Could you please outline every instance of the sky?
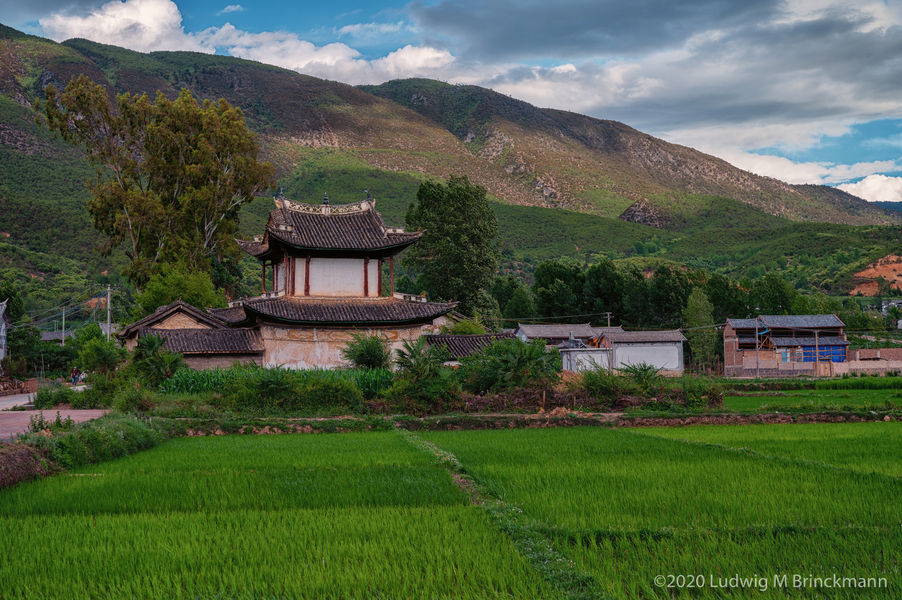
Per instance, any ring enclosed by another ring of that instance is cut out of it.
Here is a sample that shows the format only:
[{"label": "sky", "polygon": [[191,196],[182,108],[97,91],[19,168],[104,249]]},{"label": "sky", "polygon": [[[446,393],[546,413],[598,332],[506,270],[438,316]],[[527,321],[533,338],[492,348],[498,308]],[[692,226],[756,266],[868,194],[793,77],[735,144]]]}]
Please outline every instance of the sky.
[{"label": "sky", "polygon": [[660,138],[717,156],[743,169],[789,182],[833,185],[871,201],[902,201],[902,0],[413,0],[294,2],[278,0],[229,4],[212,0],[33,0],[1,3],[0,24],[58,41],[79,37],[140,51],[189,50],[246,58],[353,85],[416,77],[483,86],[541,107],[568,110],[602,119],[613,119]]}]

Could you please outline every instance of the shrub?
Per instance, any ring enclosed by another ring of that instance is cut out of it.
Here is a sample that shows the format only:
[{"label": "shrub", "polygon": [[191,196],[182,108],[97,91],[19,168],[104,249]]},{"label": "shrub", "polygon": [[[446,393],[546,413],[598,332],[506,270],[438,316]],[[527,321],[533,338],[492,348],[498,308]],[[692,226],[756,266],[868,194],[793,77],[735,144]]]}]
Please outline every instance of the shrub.
[{"label": "shrub", "polygon": [[154,408],[154,394],[149,390],[145,388],[137,381],[131,381],[129,384],[124,386],[115,393],[110,403],[111,407],[122,412],[131,412],[140,411],[145,412]]},{"label": "shrub", "polygon": [[348,374],[340,371],[294,371],[282,368],[256,368],[247,368],[244,376],[231,379],[226,382],[222,390],[224,400],[236,409],[254,412],[278,412],[308,410],[319,412],[327,410],[359,411],[363,409],[363,394]]},{"label": "shrub", "polygon": [[356,332],[351,334],[352,339],[340,351],[342,358],[350,363],[351,367],[374,369],[389,368],[391,364],[391,348],[388,339],[381,335],[374,335]]},{"label": "shrub", "polygon": [[543,340],[534,340],[528,344],[517,338],[510,338],[497,341],[479,352],[463,358],[459,370],[463,388],[474,393],[498,392],[506,390],[552,384],[559,380],[562,369],[560,353],[554,348],[547,351]]},{"label": "shrub", "polygon": [[593,369],[585,371],[581,373],[581,378],[575,379],[573,387],[584,392],[597,400],[601,401],[603,405],[610,406],[620,397],[623,392],[623,378],[601,365],[596,365]]},{"label": "shrub", "polygon": [[120,386],[124,381],[106,375],[102,373],[94,373],[88,376],[87,381],[90,386],[83,391],[74,395],[70,404],[75,409],[90,409],[108,407],[111,403]]},{"label": "shrub", "polygon": [[28,433],[20,436],[19,441],[46,453],[52,461],[67,469],[86,464],[100,462],[129,455],[135,452],[153,447],[165,439],[167,432],[153,429],[147,424],[132,417],[110,416],[78,424],[68,431],[51,427],[49,432],[43,430],[37,433]]},{"label": "shrub", "polygon": [[424,381],[436,377],[445,360],[449,359],[450,355],[444,347],[430,346],[425,336],[421,336],[412,342],[406,340],[402,343],[402,348],[398,350],[395,362],[402,376],[406,377],[414,381]]},{"label": "shrub", "polygon": [[141,337],[138,341],[132,359],[132,363],[139,376],[152,387],[156,388],[165,380],[170,378],[179,370],[185,367],[185,363],[182,354],[165,350],[163,347],[166,341],[165,337],[151,334]]},{"label": "shrub", "polygon": [[38,389],[33,399],[33,404],[35,408],[40,410],[50,408],[63,404],[67,404],[74,406],[77,402],[80,394],[68,387],[54,386],[45,386]]}]

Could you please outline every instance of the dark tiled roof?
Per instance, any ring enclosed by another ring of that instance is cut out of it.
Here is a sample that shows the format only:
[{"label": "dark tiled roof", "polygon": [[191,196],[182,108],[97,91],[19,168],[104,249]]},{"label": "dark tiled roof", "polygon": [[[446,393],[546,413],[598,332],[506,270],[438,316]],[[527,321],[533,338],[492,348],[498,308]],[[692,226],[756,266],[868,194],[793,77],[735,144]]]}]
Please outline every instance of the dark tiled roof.
[{"label": "dark tiled roof", "polygon": [[[264,320],[288,323],[363,325],[368,324],[407,324],[427,322],[451,311],[458,303],[439,303],[412,301],[389,297],[369,298],[344,298],[295,296],[266,299],[247,300],[243,306],[248,320],[258,315]],[[232,321],[233,325],[241,321]]]},{"label": "dark tiled roof", "polygon": [[144,328],[150,327],[168,318],[172,315],[178,312],[183,312],[199,323],[204,323],[215,329],[224,329],[226,326],[224,322],[213,315],[207,312],[202,311],[180,300],[176,301],[166,306],[160,307],[153,313],[131,324],[115,335],[123,339],[131,337],[132,334]]},{"label": "dark tiled roof", "polygon": [[535,339],[565,338],[569,339],[571,331],[575,339],[592,339],[598,335],[589,324],[518,324],[518,330],[523,332],[528,338]]},{"label": "dark tiled roof", "polygon": [[667,331],[641,331],[619,332],[612,332],[603,336],[612,343],[634,343],[681,342],[687,340],[680,331],[673,330]]},{"label": "dark tiled roof", "polygon": [[255,257],[266,253],[268,248],[262,242],[252,241],[236,240],[237,243],[243,251]]},{"label": "dark tiled roof", "polygon": [[168,330],[148,328],[141,328],[139,336],[153,334],[167,338],[163,348],[171,351],[186,354],[260,354],[264,352],[264,348],[258,332],[251,329],[190,329]]},{"label": "dark tiled roof", "polygon": [[515,336],[511,333],[503,333],[499,334],[461,335],[425,335],[427,342],[430,346],[438,346],[445,347],[454,359],[458,359],[472,354],[486,347],[499,340],[506,339],[513,339]]},{"label": "dark tiled roof", "polygon": [[246,319],[246,314],[242,306],[237,306],[229,308],[214,308],[209,311],[212,315],[226,323],[232,324],[241,322]]},{"label": "dark tiled roof", "polygon": [[243,250],[254,256],[262,256],[269,252],[274,238],[290,246],[306,249],[333,250],[374,250],[406,247],[422,237],[422,232],[404,232],[399,228],[388,228],[370,201],[350,204],[329,206],[297,203],[284,199],[276,199],[277,208],[271,211],[263,241],[238,241]]},{"label": "dark tiled roof", "polygon": [[758,324],[758,320],[754,318],[752,319],[737,319],[729,318],[725,321],[735,329],[755,329]]},{"label": "dark tiled roof", "polygon": [[844,323],[833,314],[825,315],[762,315],[758,317],[764,324],[771,328],[805,329],[826,328],[841,328],[845,326]]},{"label": "dark tiled roof", "polygon": [[619,326],[612,327],[592,327],[593,331],[597,337],[607,333],[612,332],[623,332],[624,330]]},{"label": "dark tiled roof", "polygon": [[847,346],[851,343],[838,336],[820,336],[816,339],[813,335],[812,337],[798,337],[794,338],[788,337],[773,337],[769,338],[770,343],[775,347],[788,347],[809,346],[814,347],[815,345],[822,346]]}]

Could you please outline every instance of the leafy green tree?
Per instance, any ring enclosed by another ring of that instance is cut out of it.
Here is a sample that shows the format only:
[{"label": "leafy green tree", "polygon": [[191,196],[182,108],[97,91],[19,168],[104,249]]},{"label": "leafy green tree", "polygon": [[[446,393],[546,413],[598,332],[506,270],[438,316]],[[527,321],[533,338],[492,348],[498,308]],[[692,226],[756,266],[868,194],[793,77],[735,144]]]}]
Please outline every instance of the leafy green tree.
[{"label": "leafy green tree", "polygon": [[686,307],[683,312],[683,317],[687,330],[685,334],[689,342],[691,350],[697,361],[707,365],[712,363],[716,355],[716,349],[719,336],[715,326],[713,315],[713,306],[704,291],[700,288],[694,288],[688,299]]},{"label": "leafy green tree", "polygon": [[754,287],[750,296],[750,302],[755,308],[755,314],[774,315],[781,315],[790,314],[797,294],[796,290],[778,274],[772,271],[768,273],[763,277],[754,282]]},{"label": "leafy green tree", "polygon": [[584,314],[585,310],[583,306],[583,291],[585,279],[585,275],[583,271],[578,265],[558,260],[551,260],[540,263],[534,272],[534,282],[532,288],[537,314],[541,317],[559,317]]},{"label": "leafy green tree", "polygon": [[474,315],[478,304],[486,308],[478,292],[488,290],[497,270],[500,259],[498,236],[499,229],[497,219],[488,202],[485,187],[471,184],[466,177],[451,176],[446,183],[427,181],[420,185],[417,195],[417,203],[410,206],[406,215],[406,223],[409,228],[426,231],[419,243],[408,250],[402,262],[405,267],[417,272],[417,283],[433,297],[460,301],[459,310],[468,315]]},{"label": "leafy green tree", "polygon": [[510,274],[495,277],[489,290],[490,294],[495,298],[502,313],[512,297],[515,290],[524,285],[521,280]]},{"label": "leafy green tree", "polygon": [[623,306],[623,315],[621,322],[630,326],[641,326],[649,323],[649,284],[643,272],[634,265],[625,274],[624,283]]},{"label": "leafy green tree", "polygon": [[660,265],[655,271],[649,283],[648,294],[650,310],[649,318],[655,326],[677,328],[682,320],[682,314],[692,290],[692,286],[684,270],[664,265]]},{"label": "leafy green tree", "polygon": [[532,295],[525,285],[515,290],[510,300],[506,306],[503,315],[506,320],[504,323],[505,327],[516,327],[518,322],[527,321],[536,317],[536,310]]},{"label": "leafy green tree", "polygon": [[127,352],[112,340],[108,340],[101,338],[95,338],[86,342],[79,354],[78,361],[83,370],[98,372],[110,378],[115,372],[119,364],[125,359]]},{"label": "leafy green tree", "polygon": [[117,95],[114,107],[104,88],[83,75],[72,79],[61,94],[53,85],[45,90],[46,101],[36,107],[39,117],[64,140],[85,150],[97,173],[90,185],[92,198],[88,205],[96,229],[108,237],[101,250],[105,256],[125,242],[130,263],[122,273],[140,289],[162,262],[183,261],[190,269],[210,270],[212,260],[239,253],[232,239],[237,228],[238,210],[259,191],[273,186],[273,166],[257,161],[259,147],[254,135],[247,129],[242,111],[229,105],[224,99],[199,105],[185,88],[174,102],[159,92],[154,103],[143,96]]},{"label": "leafy green tree", "polygon": [[[590,266],[585,273],[585,281],[583,290],[584,302],[587,312],[599,314],[611,311],[617,319],[621,318],[625,278],[610,259],[604,258]],[[606,319],[597,316],[593,321],[607,323]]]},{"label": "leafy green tree", "polygon": [[486,328],[482,325],[478,319],[464,319],[454,323],[453,325],[447,325],[440,327],[441,334],[460,335],[477,335],[486,334],[487,332]]},{"label": "leafy green tree", "polygon": [[718,272],[710,275],[703,288],[713,307],[713,317],[716,323],[724,323],[727,318],[748,318],[752,316],[749,312],[749,296],[748,291],[726,276]]},{"label": "leafy green tree", "polygon": [[162,264],[149,279],[143,289],[135,298],[135,306],[133,310],[133,319],[137,320],[152,313],[158,308],[169,304],[180,298],[185,302],[198,308],[215,307],[224,307],[228,304],[223,294],[215,289],[210,275],[202,271],[191,271],[185,264]]}]

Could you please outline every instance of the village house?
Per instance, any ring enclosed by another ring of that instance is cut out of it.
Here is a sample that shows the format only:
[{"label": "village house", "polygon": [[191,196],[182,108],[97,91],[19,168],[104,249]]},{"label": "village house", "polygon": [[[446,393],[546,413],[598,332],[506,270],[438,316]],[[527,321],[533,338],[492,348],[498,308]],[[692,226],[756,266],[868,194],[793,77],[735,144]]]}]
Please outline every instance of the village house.
[{"label": "village house", "polygon": [[[403,228],[387,227],[375,207],[375,200],[368,196],[362,202],[331,206],[326,197],[321,205],[299,203],[278,196],[263,234],[252,241],[237,241],[243,250],[260,261],[262,295],[230,302],[228,308],[191,311],[174,303],[123,330],[118,336],[132,347],[139,336],[165,328],[170,339],[166,347],[184,353],[187,348],[195,349],[193,364],[220,362],[238,357],[264,365],[297,368],[335,368],[343,364],[340,352],[355,332],[386,336],[394,349],[424,333],[435,332],[451,319],[447,316],[457,304],[429,302],[424,297],[394,293],[394,261],[399,253],[420,239],[422,232],[405,232]],[[387,282],[383,281],[383,267],[387,267]]]},{"label": "village house", "polygon": [[769,377],[783,377],[797,375],[832,375],[845,370],[835,366],[848,361],[847,350],[850,345],[844,331],[845,325],[835,314],[823,315],[762,315],[752,319],[727,319],[724,329],[724,374],[728,376]]},{"label": "village house", "polygon": [[519,324],[514,333],[518,338],[527,343],[538,338],[544,340],[548,346],[568,347],[572,340],[574,346],[579,347],[593,345],[593,341],[605,333],[611,331],[623,331],[622,327],[593,327],[587,323],[585,324]]}]

